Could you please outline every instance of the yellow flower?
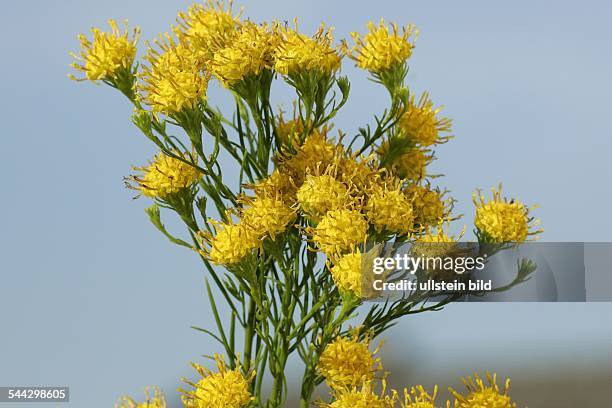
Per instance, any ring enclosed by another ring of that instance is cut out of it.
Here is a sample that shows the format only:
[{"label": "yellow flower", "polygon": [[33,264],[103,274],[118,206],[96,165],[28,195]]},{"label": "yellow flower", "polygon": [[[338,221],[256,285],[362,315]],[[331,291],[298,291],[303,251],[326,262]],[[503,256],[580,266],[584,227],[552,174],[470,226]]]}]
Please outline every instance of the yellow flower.
[{"label": "yellow flower", "polygon": [[465,232],[465,226],[460,232],[458,236],[452,235],[449,232],[449,222],[446,225],[440,224],[434,229],[428,227],[425,231],[425,233],[416,239],[411,249],[412,253],[417,256],[422,256],[434,258],[437,257],[451,256],[454,250],[458,248],[457,243],[463,236]]},{"label": "yellow flower", "polygon": [[226,265],[233,265],[240,262],[258,248],[260,244],[259,238],[254,231],[243,223],[220,223],[212,220],[210,221],[215,224],[216,234],[212,239],[202,232],[201,235],[205,235],[210,241],[210,249],[202,254],[215,264]]},{"label": "yellow flower", "polygon": [[159,51],[150,46],[145,59],[149,62],[149,66],[145,66],[140,74],[142,82],[139,86],[143,99],[154,111],[169,114],[180,112],[185,109],[194,109],[200,101],[205,101],[210,75],[202,72],[194,55],[184,44],[176,42],[167,32],[165,38],[161,36],[155,43],[161,49]]},{"label": "yellow flower", "polygon": [[374,289],[374,280],[385,281],[387,273],[386,271],[381,274],[372,274],[374,260],[380,255],[380,251],[382,244],[377,244],[367,252],[363,252],[358,248],[346,254],[332,254],[329,259],[333,264],[329,269],[335,284],[345,299],[345,294],[351,294],[359,298],[374,298],[381,293],[379,290]]},{"label": "yellow flower", "polygon": [[415,387],[411,387],[410,392],[405,387],[404,392],[404,402],[400,404],[402,408],[436,408],[435,401],[437,395],[438,385],[434,386],[433,394],[429,394],[421,384]]},{"label": "yellow flower", "polygon": [[246,187],[253,190],[258,197],[277,197],[291,205],[295,199],[295,192],[296,188],[292,181],[291,177],[286,173],[278,170],[273,171],[271,175],[261,180],[254,184],[247,184]]},{"label": "yellow flower", "polygon": [[196,389],[184,393],[183,402],[186,408],[238,408],[243,407],[250,403],[254,398],[249,391],[249,384],[254,376],[254,372],[250,372],[247,377],[243,376],[240,365],[233,369],[229,369],[222,356],[214,355],[218,371],[214,372],[197,364],[192,364],[198,373],[202,376],[201,380],[194,384],[189,383]]},{"label": "yellow flower", "polygon": [[341,156],[337,156],[332,164],[338,174],[338,178],[346,184],[354,186],[356,187],[352,193],[362,197],[371,187],[373,185],[379,181],[380,177],[379,171],[373,167],[373,162],[374,156],[366,157],[357,157],[351,156],[347,157]]},{"label": "yellow flower", "polygon": [[164,394],[158,388],[155,387],[151,388],[145,388],[145,401],[139,403],[129,397],[125,396],[121,397],[118,404],[115,404],[115,408],[166,408],[166,400]]},{"label": "yellow flower", "polygon": [[365,241],[367,233],[367,223],[362,214],[355,210],[343,209],[339,209],[330,211],[323,217],[316,227],[308,230],[312,235],[312,239],[319,249],[328,255],[348,251]]},{"label": "yellow flower", "polygon": [[437,225],[447,217],[450,211],[448,207],[451,203],[447,200],[443,200],[441,193],[428,187],[415,184],[410,184],[405,190],[405,194],[409,197],[413,197],[413,208],[415,219],[415,223],[422,227]]},{"label": "yellow flower", "polygon": [[304,212],[310,216],[318,219],[330,210],[341,208],[346,205],[349,199],[347,186],[330,175],[323,175],[317,176],[311,175],[307,175],[305,181],[298,190],[296,195],[298,203]]},{"label": "yellow flower", "polygon": [[468,244],[462,244],[458,243],[465,233],[465,227],[461,230],[457,236],[449,233],[449,223],[444,224],[439,224],[435,229],[427,227],[424,234],[416,239],[410,250],[412,257],[423,257],[432,259],[437,258],[441,262],[434,262],[430,266],[429,262],[425,268],[427,273],[437,280],[442,280],[449,281],[456,280],[459,276],[455,270],[443,267],[442,263],[442,259],[451,258],[463,258],[473,256],[473,246]]},{"label": "yellow flower", "polygon": [[344,389],[336,390],[334,394],[335,400],[331,404],[321,403],[319,407],[326,408],[393,408],[395,404],[395,396],[391,397],[383,394],[385,394],[386,385],[383,380],[383,388],[380,395],[375,393],[374,386],[371,382],[366,382],[360,387],[356,387],[349,389]]},{"label": "yellow flower", "polygon": [[276,120],[276,129],[277,135],[282,145],[295,145],[297,141],[299,141],[301,135],[304,129],[304,126],[302,122],[299,118],[295,117],[286,121],[283,116],[282,110]]},{"label": "yellow flower", "polygon": [[341,58],[337,52],[332,46],[333,41],[333,37],[330,29],[326,30],[322,24],[318,31],[312,38],[298,32],[296,19],[296,29],[287,28],[282,31],[282,40],[275,54],[276,59],[275,64],[275,69],[280,73],[284,75],[291,75],[295,73],[300,73],[308,71],[316,71],[328,74],[332,74],[340,68]]},{"label": "yellow flower", "polygon": [[374,356],[380,351],[380,346],[373,352],[369,351],[370,341],[369,336],[366,336],[364,340],[360,342],[358,330],[353,335],[344,337],[339,336],[327,345],[321,355],[317,367],[319,374],[325,378],[327,384],[333,389],[353,388],[363,384],[374,379],[374,374],[378,371],[382,370],[382,365],[379,358]]},{"label": "yellow flower", "polygon": [[439,133],[450,132],[451,128],[451,120],[447,118],[438,118],[437,116],[442,108],[435,108],[427,93],[423,93],[418,102],[415,102],[414,96],[411,97],[407,110],[400,120],[399,125],[409,138],[419,145],[425,147],[444,142],[448,140],[451,136],[441,136]]},{"label": "yellow flower", "polygon": [[[143,176],[132,176],[130,179],[136,183],[136,188],[145,196],[164,199],[170,196],[190,187],[200,179],[201,175],[200,171],[193,166],[173,157],[160,153],[154,159],[147,167],[134,167],[134,169],[142,172]],[[182,157],[188,162],[192,162],[192,158],[187,154]]]},{"label": "yellow flower", "polygon": [[318,172],[320,173],[326,169],[333,161],[339,147],[327,140],[326,135],[326,129],[321,131],[316,130],[304,140],[303,144],[296,148],[295,154],[285,153],[279,157],[278,164],[280,170],[292,176],[298,186],[302,184],[308,171]]},{"label": "yellow flower", "polygon": [[390,68],[394,65],[404,63],[411,55],[415,39],[418,34],[417,30],[413,25],[409,25],[402,28],[401,33],[399,27],[395,24],[391,24],[391,32],[383,19],[381,19],[378,27],[372,22],[368,22],[368,33],[363,37],[357,33],[350,33],[355,42],[355,44],[350,53],[351,58],[355,60],[358,67],[377,73],[384,71]]},{"label": "yellow flower", "polygon": [[520,243],[525,241],[529,236],[536,235],[544,230],[531,230],[532,227],[539,225],[539,220],[529,216],[530,209],[519,201],[514,199],[509,201],[501,196],[501,192],[502,188],[500,183],[498,189],[492,188],[492,194],[493,198],[489,201],[486,201],[484,195],[478,190],[473,195],[473,201],[476,208],[475,220],[474,223],[479,232],[483,234],[489,239],[495,242],[504,243]]},{"label": "yellow flower", "polygon": [[443,224],[438,225],[436,229],[428,228],[426,229],[425,234],[419,237],[416,242],[425,243],[452,243],[456,242],[463,236],[465,231],[465,227],[463,228],[458,237],[449,233],[449,223],[447,223],[445,229]]},{"label": "yellow flower", "polygon": [[413,229],[414,218],[412,204],[410,198],[403,193],[399,182],[395,188],[391,188],[386,184],[376,186],[369,194],[365,209],[368,220],[378,232],[386,231],[403,235],[410,233]]},{"label": "yellow flower", "polygon": [[289,207],[279,198],[265,197],[258,197],[253,200],[248,200],[248,206],[242,211],[242,223],[261,239],[265,236],[270,236],[273,241],[278,234],[285,231],[286,227],[295,219],[296,215],[295,211]]},{"label": "yellow flower", "polygon": [[433,157],[422,150],[418,149],[412,149],[398,157],[392,165],[392,167],[396,170],[399,177],[415,181],[418,181],[424,179],[426,175],[426,167],[433,159]]},{"label": "yellow flower", "polygon": [[[429,154],[425,150],[414,148],[408,150],[393,157],[387,167],[394,171],[399,178],[406,179],[413,181],[419,181],[425,178],[426,174],[426,166],[433,160],[433,156]],[[383,158],[388,152],[390,146],[389,142],[385,142],[379,147],[378,154]]]},{"label": "yellow flower", "polygon": [[269,26],[265,24],[260,25],[250,22],[245,22],[233,40],[225,47],[216,52],[211,62],[210,68],[213,74],[228,88],[248,77],[259,75],[262,71],[273,69],[273,54],[279,42],[278,28],[276,24]]},{"label": "yellow flower", "polygon": [[468,391],[466,395],[461,394],[450,387],[449,390],[455,398],[454,408],[479,408],[483,407],[492,408],[515,408],[516,404],[512,402],[508,394],[510,383],[509,379],[506,380],[503,391],[500,391],[497,382],[496,374],[491,375],[488,371],[486,374],[486,383],[476,373],[473,378],[470,376],[462,380]]},{"label": "yellow flower", "polygon": [[86,78],[78,79],[73,75],[69,77],[74,80],[89,80],[93,81],[102,80],[112,80],[123,71],[130,73],[132,68],[137,49],[136,47],[140,34],[140,30],[137,26],[133,31],[132,38],[129,38],[127,24],[127,20],[125,23],[125,32],[121,32],[115,20],[112,19],[107,21],[111,27],[111,32],[104,32],[96,28],[92,28],[93,40],[91,41],[83,34],[79,35],[81,50],[80,56],[71,53],[75,61],[71,66],[77,70],[84,72]]},{"label": "yellow flower", "polygon": [[265,196],[270,197],[279,197],[289,205],[292,205],[295,201],[296,187],[291,176],[289,174],[280,171],[276,169],[267,177],[252,185],[247,185],[247,187],[252,189],[259,198]]},{"label": "yellow flower", "polygon": [[174,28],[175,32],[180,39],[188,44],[190,49],[196,54],[200,63],[205,64],[213,58],[215,52],[229,43],[239,27],[240,21],[239,17],[232,14],[232,0],[228,1],[227,9],[223,2],[218,0],[206,0],[204,4],[195,4],[189,7],[187,13],[179,12],[177,20],[179,26]]},{"label": "yellow flower", "polygon": [[362,255],[359,249],[356,249],[355,252],[349,253],[342,256],[336,261],[330,271],[335,284],[340,290],[352,293],[361,298],[363,289],[362,284],[363,265]]}]

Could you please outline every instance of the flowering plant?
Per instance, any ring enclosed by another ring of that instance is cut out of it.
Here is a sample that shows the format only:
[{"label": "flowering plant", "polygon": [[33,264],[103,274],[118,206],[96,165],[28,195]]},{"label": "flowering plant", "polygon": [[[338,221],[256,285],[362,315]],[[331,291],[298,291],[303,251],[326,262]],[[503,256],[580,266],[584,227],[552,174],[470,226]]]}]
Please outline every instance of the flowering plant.
[{"label": "flowering plant", "polygon": [[[198,253],[208,273],[207,290],[217,329],[198,328],[219,343],[223,353],[215,354],[216,370],[193,364],[200,379],[186,382],[182,400],[186,407],[281,407],[288,395],[285,367],[291,354],[298,354],[304,367],[299,406],[310,407],[316,386],[325,381],[331,390],[330,403],[319,401],[321,407],[436,407],[437,386],[430,394],[421,385],[404,391],[403,400],[395,390],[387,391],[380,357],[369,348],[372,341],[402,316],[437,309],[458,297],[434,292],[420,298],[372,304],[364,314],[358,309],[369,295],[363,272],[373,254],[367,248],[392,240],[396,242],[455,244],[462,236],[449,233],[454,201],[445,190],[432,185],[436,178],[426,168],[434,158],[434,147],[451,139],[451,120],[443,117],[426,92],[417,97],[406,86],[408,63],[418,34],[416,27],[369,23],[366,35],[352,33],[352,42],[334,43],[331,29],[322,25],[311,37],[299,31],[297,24],[269,23],[257,24],[232,11],[232,5],[212,0],[179,13],[176,26],[149,43],[142,63],[135,63],[139,30],[121,30],[115,21],[110,20],[111,32],[92,29],[93,39],[80,35],[81,51],[72,66],[84,76],[74,80],[100,81],[120,91],[134,104],[133,122],[160,150],[147,166],[134,167],[135,174],[127,178],[127,186],[154,201],[146,211],[153,225],[170,241]],[[490,251],[534,237],[536,221],[522,202],[503,198],[499,187],[488,201],[480,192],[474,193],[476,237]],[[332,120],[349,99],[350,81],[339,73],[344,59],[350,59],[389,93],[390,106],[352,136],[333,130]],[[466,395],[453,391],[455,407],[515,407],[507,394],[508,384],[500,391],[494,375],[485,379],[468,377]],[[296,98],[291,114],[271,106],[271,84],[279,78],[295,91]],[[207,97],[208,84],[216,80],[234,97],[235,111],[227,117]],[[175,212],[187,227],[188,238],[180,238],[165,228],[161,212]],[[121,407],[166,407],[164,395],[154,388],[142,404],[124,396]],[[223,167],[231,159],[239,170],[239,179],[233,187],[224,177]],[[216,305],[221,299],[232,312],[224,323]],[[237,345],[236,331],[243,331],[243,345]],[[264,393],[267,378],[271,379],[270,392]],[[519,280],[530,271],[525,264]],[[216,287],[220,297],[216,299],[210,283]]]}]

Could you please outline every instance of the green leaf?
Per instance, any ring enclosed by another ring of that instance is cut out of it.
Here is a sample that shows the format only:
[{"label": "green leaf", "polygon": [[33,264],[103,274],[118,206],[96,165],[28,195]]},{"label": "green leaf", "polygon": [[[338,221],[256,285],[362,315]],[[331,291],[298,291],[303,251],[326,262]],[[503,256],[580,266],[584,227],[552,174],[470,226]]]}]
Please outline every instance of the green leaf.
[{"label": "green leaf", "polygon": [[189,248],[192,248],[192,246],[186,242],[173,236],[167,231],[165,227],[162,223],[160,217],[160,210],[158,204],[154,204],[145,210],[154,226],[173,243],[179,245]]}]

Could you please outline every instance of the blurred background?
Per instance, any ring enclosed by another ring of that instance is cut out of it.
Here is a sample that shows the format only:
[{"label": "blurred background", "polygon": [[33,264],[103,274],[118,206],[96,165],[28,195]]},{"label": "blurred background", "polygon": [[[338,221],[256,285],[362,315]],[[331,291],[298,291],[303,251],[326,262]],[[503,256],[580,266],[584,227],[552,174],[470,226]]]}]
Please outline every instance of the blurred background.
[{"label": "blurred background", "polygon": [[[143,165],[156,151],[130,122],[131,107],[121,95],[106,87],[68,81],[69,51],[78,51],[77,34],[96,26],[107,29],[106,18],[125,19],[142,27],[142,39],[150,39],[173,24],[177,11],[187,9],[188,2],[106,0],[102,1],[4,2],[1,15],[0,114],[2,125],[0,260],[0,385],[70,385],[72,407],[110,408],[122,393],[141,398],[145,385],[163,386],[172,403],[177,403],[180,378],[193,376],[188,362],[221,350],[206,337],[189,328],[213,326],[203,286],[204,270],[195,255],[171,244],[151,226],[143,209],[151,203],[147,199],[131,200],[135,193],[124,188],[122,179],[134,164]],[[487,188],[503,180],[506,193],[541,207],[534,213],[543,221],[545,241],[611,241],[612,220],[610,216],[612,140],[608,121],[612,116],[612,54],[610,49],[612,5],[604,1],[427,2],[267,1],[244,1],[245,15],[255,21],[299,17],[301,30],[312,33],[322,20],[335,27],[336,38],[348,37],[351,31],[365,31],[366,22],[384,17],[400,24],[415,23],[422,31],[410,64],[409,82],[414,92],[429,91],[435,103],[445,105],[444,114],[454,119],[455,139],[439,148],[433,170],[446,175],[437,183],[450,189],[464,218],[455,228],[472,224],[471,192],[477,187]],[[417,384],[460,387],[459,376],[487,369],[512,378],[512,395],[521,407],[608,407],[612,398],[612,304],[479,304],[454,304],[443,311],[407,317],[387,333],[383,357],[393,386]],[[343,70],[352,80],[351,98],[335,123],[351,135],[386,106],[386,94],[346,59]],[[229,107],[227,94],[212,87],[208,99],[222,107]],[[276,84],[273,97],[280,103],[292,100],[288,86]],[[302,370],[292,364],[289,375],[297,383]],[[179,223],[166,217],[168,227],[179,233]],[[227,180],[231,180],[237,169],[227,168]]]}]

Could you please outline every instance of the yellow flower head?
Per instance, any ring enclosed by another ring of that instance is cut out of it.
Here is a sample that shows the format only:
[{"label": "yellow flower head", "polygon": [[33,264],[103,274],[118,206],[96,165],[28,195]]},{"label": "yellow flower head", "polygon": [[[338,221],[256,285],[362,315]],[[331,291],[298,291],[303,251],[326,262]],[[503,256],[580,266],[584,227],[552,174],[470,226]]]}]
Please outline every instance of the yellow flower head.
[{"label": "yellow flower head", "polygon": [[355,251],[341,256],[334,264],[330,271],[335,284],[340,290],[352,293],[361,298],[362,294],[363,256],[358,248]]},{"label": "yellow flower head", "polygon": [[451,258],[463,258],[473,256],[473,246],[459,243],[465,232],[465,227],[461,230],[457,236],[449,233],[450,223],[440,224],[435,228],[427,227],[424,234],[417,238],[410,249],[412,257],[423,257],[433,259],[440,259],[440,262],[427,263],[424,268],[429,275],[438,280],[452,281],[458,279],[458,272],[452,269],[444,268],[442,263],[442,259]]},{"label": "yellow flower head", "polygon": [[250,76],[255,76],[266,70],[272,69],[274,63],[273,54],[280,40],[277,23],[270,26],[266,24],[259,25],[247,21],[242,26],[232,41],[225,47],[218,50],[212,59],[210,68],[213,74],[228,88]]},{"label": "yellow flower head", "polygon": [[161,36],[153,42],[161,49],[159,50],[149,46],[146,59],[150,65],[144,67],[140,75],[142,82],[139,87],[142,93],[142,99],[156,112],[171,114],[179,112],[185,109],[194,109],[200,101],[205,100],[210,75],[202,72],[194,55],[185,44],[176,42],[167,32],[165,38]]},{"label": "yellow flower head", "polygon": [[380,274],[372,274],[374,261],[380,254],[380,248],[383,244],[378,244],[363,254],[359,248],[354,249],[353,251],[345,254],[332,254],[328,259],[328,266],[334,282],[340,291],[342,297],[346,299],[345,295],[349,294],[359,298],[374,298],[381,293],[374,288],[374,280],[386,280],[387,270]]},{"label": "yellow flower head", "polygon": [[386,184],[377,185],[369,194],[365,209],[368,220],[378,232],[386,231],[403,235],[408,234],[413,230],[414,218],[411,200],[401,189],[401,185],[398,182],[396,187],[392,187]]},{"label": "yellow flower head", "polygon": [[89,80],[93,81],[102,80],[110,80],[117,76],[121,71],[131,71],[135,56],[137,51],[136,47],[140,34],[140,30],[137,26],[133,31],[132,37],[130,39],[126,20],[125,25],[125,29],[122,34],[115,20],[110,19],[108,22],[111,27],[111,32],[104,32],[96,28],[92,28],[93,40],[91,41],[83,34],[79,35],[81,50],[80,57],[73,53],[71,54],[75,60],[71,66],[77,70],[85,73],[85,78],[81,79],[77,79],[73,74],[69,77],[74,80]]},{"label": "yellow flower head", "polygon": [[256,196],[261,197],[268,197],[279,198],[291,205],[295,200],[295,192],[296,188],[292,181],[291,177],[286,173],[278,170],[275,170],[267,177],[254,184],[247,184],[246,187],[254,191]]},{"label": "yellow flower head", "polygon": [[413,208],[415,219],[415,223],[422,227],[437,225],[445,219],[449,215],[451,202],[443,198],[441,193],[426,186],[422,186],[417,184],[410,184],[405,190],[405,194],[409,197],[413,197]]},{"label": "yellow flower head", "polygon": [[145,388],[145,401],[139,403],[134,400],[130,397],[124,396],[119,400],[118,404],[115,404],[115,408],[166,408],[166,400],[164,395],[160,389],[155,387],[151,388]]},{"label": "yellow flower head", "polygon": [[227,266],[236,264],[243,260],[260,246],[259,238],[255,232],[243,223],[220,223],[213,220],[209,220],[215,225],[216,233],[215,237],[209,237],[206,233],[199,233],[209,240],[211,248],[203,253],[212,263]]},{"label": "yellow flower head", "polygon": [[339,209],[330,211],[324,216],[315,228],[309,228],[308,230],[312,235],[312,241],[317,245],[320,250],[329,255],[343,252],[351,250],[366,240],[368,224],[362,214],[355,210],[343,209]]},{"label": "yellow flower head", "polygon": [[[159,198],[164,199],[170,196],[190,187],[200,179],[202,174],[194,166],[160,152],[148,166],[142,167],[134,167],[134,169],[142,172],[143,174],[139,176],[132,176],[131,180],[135,182],[137,190],[141,191],[143,195],[154,198]],[[189,155],[182,156],[187,162],[193,161]]]},{"label": "yellow flower head", "polygon": [[352,193],[362,197],[373,185],[379,181],[380,177],[379,171],[373,167],[373,162],[374,156],[366,157],[355,157],[351,155],[347,157],[338,154],[331,165],[337,173],[340,180],[355,187]]},{"label": "yellow flower head", "polygon": [[196,389],[184,393],[183,402],[186,408],[240,408],[245,406],[251,402],[254,398],[249,391],[249,384],[252,380],[255,373],[251,372],[247,377],[243,376],[240,365],[233,369],[229,369],[222,356],[214,355],[218,371],[214,372],[197,364],[192,364],[198,373],[202,376],[201,380],[194,384],[189,383]]},{"label": "yellow flower head", "polygon": [[181,40],[186,42],[191,50],[197,55],[199,62],[204,64],[210,61],[213,57],[215,52],[224,47],[229,43],[239,27],[240,21],[239,17],[232,14],[232,1],[228,0],[227,8],[223,1],[215,0],[206,0],[204,4],[195,4],[190,7],[187,12],[179,12],[177,20],[179,25],[173,29],[177,35]]},{"label": "yellow flower head", "polygon": [[302,184],[308,171],[319,172],[326,169],[332,162],[339,149],[336,145],[327,140],[325,130],[320,131],[316,130],[305,139],[302,145],[297,148],[295,153],[286,153],[282,154],[278,161],[279,169],[284,172],[290,174],[294,179],[297,185]]},{"label": "yellow flower head", "polygon": [[317,32],[312,38],[298,32],[297,23],[296,19],[296,29],[287,28],[282,31],[282,40],[275,54],[276,59],[275,64],[275,70],[284,75],[291,75],[295,73],[300,73],[308,71],[318,71],[327,74],[332,74],[340,68],[341,58],[337,51],[332,48],[333,38],[330,28],[326,30],[322,24]]},{"label": "yellow flower head", "polygon": [[[299,141],[300,136],[304,130],[304,126],[301,120],[297,117],[297,114],[294,115],[294,118],[287,120],[283,117],[283,112],[281,111],[277,118],[276,123],[276,129],[277,135],[282,145],[296,145],[296,142]],[[295,104],[294,109],[295,111]]]},{"label": "yellow flower head", "polygon": [[447,118],[437,118],[441,108],[435,108],[427,93],[423,93],[418,102],[415,102],[414,96],[411,97],[406,113],[403,115],[399,123],[400,127],[412,141],[421,146],[426,147],[447,141],[451,136],[441,136],[440,133],[450,132],[451,128],[451,120]]},{"label": "yellow flower head", "polygon": [[429,394],[421,384],[415,387],[411,387],[410,391],[405,388],[404,391],[404,402],[400,404],[402,408],[436,408],[435,401],[437,396],[438,386],[434,386],[433,394]]},{"label": "yellow flower head", "polygon": [[462,237],[465,231],[465,226],[460,232],[458,236],[453,235],[449,233],[449,222],[445,225],[441,224],[434,228],[427,228],[424,234],[417,238],[412,246],[411,251],[414,256],[421,256],[433,258],[451,256],[459,249],[457,243]]},{"label": "yellow flower head", "polygon": [[344,207],[349,202],[348,190],[345,184],[326,174],[318,176],[308,174],[302,186],[298,190],[296,196],[298,202],[302,210],[311,217],[318,219],[323,215],[329,211]]},{"label": "yellow flower head", "polygon": [[366,382],[360,387],[356,387],[349,389],[342,389],[336,390],[334,394],[335,399],[336,400],[329,404],[324,403],[320,404],[320,407],[325,408],[393,408],[395,405],[395,396],[392,397],[385,395],[386,384],[383,379],[383,384],[381,392],[379,396],[375,391],[372,382]]},{"label": "yellow flower head", "polygon": [[476,207],[475,221],[475,225],[479,232],[485,234],[487,238],[499,243],[520,243],[525,241],[530,236],[540,234],[542,230],[531,231],[532,227],[539,225],[539,220],[529,216],[530,209],[519,201],[514,199],[509,201],[501,196],[501,192],[502,188],[500,183],[498,189],[492,188],[492,195],[493,197],[490,201],[486,201],[484,196],[479,190],[473,194],[473,201]]},{"label": "yellow flower head", "polygon": [[[392,159],[388,166],[399,178],[406,179],[413,181],[419,181],[425,178],[426,174],[426,166],[433,160],[433,156],[425,150],[416,148],[412,148],[405,152],[399,154]],[[384,157],[387,153],[389,149],[389,142],[384,142],[378,150],[379,155]]]},{"label": "yellow flower head", "polygon": [[365,340],[359,341],[359,332],[356,330],[352,336],[339,336],[333,341],[326,346],[319,359],[317,367],[319,374],[325,378],[327,384],[333,389],[353,388],[363,384],[374,379],[374,374],[378,371],[382,370],[382,365],[379,358],[374,356],[380,351],[380,346],[373,352],[369,351],[370,341],[369,336],[366,335]]},{"label": "yellow flower head", "polygon": [[506,380],[504,389],[500,391],[497,382],[496,374],[491,375],[488,371],[486,374],[486,382],[475,373],[473,379],[470,375],[462,380],[467,389],[467,394],[464,395],[451,388],[449,390],[455,398],[454,408],[478,408],[482,407],[493,408],[516,408],[516,404],[512,402],[508,394],[510,383],[509,379]]},{"label": "yellow flower head", "polygon": [[382,18],[378,26],[371,22],[368,23],[368,33],[363,37],[357,33],[350,33],[355,43],[349,54],[356,62],[358,67],[376,73],[384,71],[395,65],[405,62],[411,55],[415,39],[418,34],[418,30],[412,25],[405,26],[400,30],[396,24],[391,24],[391,30]]},{"label": "yellow flower head", "polygon": [[458,236],[452,235],[449,232],[449,223],[445,224],[447,225],[440,224],[435,228],[428,228],[425,230],[425,234],[419,237],[416,242],[425,243],[454,243],[459,241],[464,234],[465,230],[465,226],[461,231]]},{"label": "yellow flower head", "polygon": [[295,219],[296,215],[295,210],[287,206],[280,198],[267,197],[258,197],[252,200],[248,200],[248,206],[243,210],[241,223],[251,230],[254,234],[260,238],[267,236],[274,240],[277,235],[285,231],[288,225]]}]

